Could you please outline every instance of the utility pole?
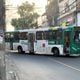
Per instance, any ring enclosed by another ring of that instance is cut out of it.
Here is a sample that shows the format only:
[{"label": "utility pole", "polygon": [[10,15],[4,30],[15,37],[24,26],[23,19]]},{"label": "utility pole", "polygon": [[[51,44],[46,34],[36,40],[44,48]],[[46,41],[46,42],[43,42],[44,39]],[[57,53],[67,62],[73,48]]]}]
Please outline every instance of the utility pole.
[{"label": "utility pole", "polygon": [[6,80],[6,74],[5,61],[5,46],[4,48],[5,43],[4,39],[5,25],[5,0],[0,0],[0,77],[1,75],[0,80]]},{"label": "utility pole", "polygon": [[0,0],[0,50],[4,50],[4,43],[3,45],[4,41],[4,37],[5,27],[5,0]]}]

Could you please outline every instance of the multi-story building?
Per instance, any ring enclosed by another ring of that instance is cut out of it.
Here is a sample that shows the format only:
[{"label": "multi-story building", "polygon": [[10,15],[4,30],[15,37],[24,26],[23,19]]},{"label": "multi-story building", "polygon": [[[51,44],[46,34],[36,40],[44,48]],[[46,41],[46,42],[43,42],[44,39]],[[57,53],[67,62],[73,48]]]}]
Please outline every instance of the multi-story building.
[{"label": "multi-story building", "polygon": [[65,25],[75,25],[80,26],[80,11],[79,13],[80,9],[80,5],[79,7],[80,3],[80,0],[58,0],[59,10],[58,23],[59,25],[63,25],[65,22]]},{"label": "multi-story building", "polygon": [[52,26],[57,26],[58,25],[57,22],[58,15],[59,13],[58,0],[48,0],[47,3],[46,9],[46,13],[48,21],[48,23],[50,26],[54,25]]}]

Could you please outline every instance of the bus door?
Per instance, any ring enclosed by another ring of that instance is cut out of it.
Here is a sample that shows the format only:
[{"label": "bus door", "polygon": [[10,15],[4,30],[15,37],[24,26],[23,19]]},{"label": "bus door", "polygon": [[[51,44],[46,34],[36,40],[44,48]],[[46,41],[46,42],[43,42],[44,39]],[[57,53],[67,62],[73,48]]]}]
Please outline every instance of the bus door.
[{"label": "bus door", "polygon": [[28,36],[28,44],[29,52],[34,52],[34,47],[35,35],[33,33],[29,33]]},{"label": "bus door", "polygon": [[64,41],[63,40],[64,44],[64,51],[65,53],[69,53],[70,49],[70,39],[71,35],[70,37],[71,33],[70,31],[64,31],[64,37],[63,35]]},{"label": "bus door", "polygon": [[45,40],[43,38],[43,31],[38,31],[37,30],[36,35],[35,48],[35,52],[40,53],[41,54],[45,52]]},{"label": "bus door", "polygon": [[36,34],[36,39],[34,47],[35,46],[34,48],[36,53],[43,54],[47,53],[46,54],[49,52],[48,47],[48,39],[49,35],[48,37],[48,31],[37,31]]}]

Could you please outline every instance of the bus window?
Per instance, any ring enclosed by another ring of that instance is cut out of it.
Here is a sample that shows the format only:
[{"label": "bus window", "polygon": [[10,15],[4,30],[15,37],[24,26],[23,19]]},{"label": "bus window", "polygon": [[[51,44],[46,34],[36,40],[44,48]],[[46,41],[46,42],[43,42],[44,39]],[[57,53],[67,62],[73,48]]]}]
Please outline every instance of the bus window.
[{"label": "bus window", "polygon": [[5,35],[5,41],[8,42],[10,41],[10,33],[6,32]]},{"label": "bus window", "polygon": [[56,40],[56,31],[52,31],[52,35],[51,33],[52,40]]},{"label": "bus window", "polygon": [[62,31],[57,31],[56,34],[57,34],[56,39],[58,40],[62,39]]},{"label": "bus window", "polygon": [[18,42],[19,40],[19,32],[14,32],[10,34],[14,36],[12,37],[14,42]]},{"label": "bus window", "polygon": [[74,36],[74,40],[76,43],[80,43],[80,31],[75,31]]},{"label": "bus window", "polygon": [[28,36],[27,32],[20,32],[19,35],[20,40],[27,40]]},{"label": "bus window", "polygon": [[56,38],[56,32],[54,31],[49,31],[49,40],[55,40]]},{"label": "bus window", "polygon": [[52,36],[53,39],[56,39],[56,31],[53,31]]},{"label": "bus window", "polygon": [[49,32],[48,31],[44,31],[43,34],[43,36],[44,40],[48,40],[49,38]]},{"label": "bus window", "polygon": [[43,40],[43,32],[41,31],[37,31],[36,34],[36,39],[39,40]]}]

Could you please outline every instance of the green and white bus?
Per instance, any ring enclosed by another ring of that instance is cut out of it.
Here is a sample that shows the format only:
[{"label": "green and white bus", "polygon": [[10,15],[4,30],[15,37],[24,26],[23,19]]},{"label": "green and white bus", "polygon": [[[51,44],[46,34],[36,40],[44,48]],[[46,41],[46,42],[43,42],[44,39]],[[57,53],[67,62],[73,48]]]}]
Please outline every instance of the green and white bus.
[{"label": "green and white bus", "polygon": [[44,54],[52,54],[57,56],[60,55],[80,55],[80,27],[74,26],[62,27],[58,26],[60,27],[54,27],[42,28],[34,29],[20,30],[12,32],[6,32],[5,37],[5,39],[6,49],[10,49],[8,50],[12,49],[16,51],[17,50],[18,52],[22,52],[23,51],[31,53]]}]

